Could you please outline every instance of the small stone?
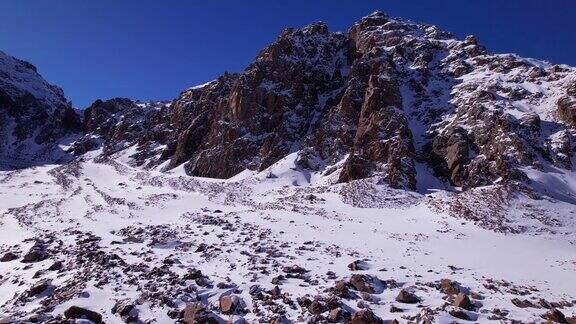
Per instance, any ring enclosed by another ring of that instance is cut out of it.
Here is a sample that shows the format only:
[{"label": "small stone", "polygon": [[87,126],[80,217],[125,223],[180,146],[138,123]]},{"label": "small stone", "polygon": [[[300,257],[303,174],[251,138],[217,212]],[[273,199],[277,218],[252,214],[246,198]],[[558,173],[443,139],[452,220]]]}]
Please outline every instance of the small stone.
[{"label": "small stone", "polygon": [[326,309],[325,305],[320,302],[316,300],[315,299],[307,308],[308,310],[311,314],[318,315],[326,311]]},{"label": "small stone", "polygon": [[283,271],[290,274],[302,274],[308,272],[308,270],[304,269],[304,268],[297,265],[293,265],[291,266],[287,266],[283,267]]},{"label": "small stone", "polygon": [[354,261],[348,265],[348,268],[352,271],[368,270],[369,267],[368,267],[367,263],[361,260],[358,260]]},{"label": "small stone", "polygon": [[281,295],[281,291],[279,287],[277,286],[276,286],[268,293],[274,297],[280,297]]},{"label": "small stone", "polygon": [[33,246],[24,256],[22,260],[23,263],[32,263],[42,261],[49,257],[48,256],[43,246],[37,244],[37,245]]},{"label": "small stone", "polygon": [[201,243],[197,248],[195,251],[197,253],[204,252],[206,251],[208,246],[204,243]]},{"label": "small stone", "polygon": [[309,298],[305,297],[298,297],[297,299],[297,303],[303,308],[307,308],[312,302]]},{"label": "small stone", "polygon": [[198,286],[205,287],[211,287],[211,283],[209,279],[206,277],[203,276],[199,278],[195,280],[195,281]]},{"label": "small stone", "polygon": [[440,282],[440,291],[448,295],[451,295],[458,294],[460,291],[458,283],[449,279],[441,279]]},{"label": "small stone", "polygon": [[536,307],[531,301],[524,299],[525,300],[521,300],[517,298],[513,298],[511,301],[514,305],[520,308]]},{"label": "small stone", "polygon": [[261,289],[259,285],[253,285],[251,286],[250,286],[249,290],[249,294],[252,296],[256,295],[261,292]]},{"label": "small stone", "polygon": [[344,280],[340,280],[338,281],[337,281],[335,286],[333,289],[334,293],[339,297],[345,298],[349,296],[349,290],[347,284]]},{"label": "small stone", "polygon": [[285,278],[283,275],[279,275],[277,276],[273,278],[272,277],[271,283],[276,285],[281,284],[282,281],[286,279]]},{"label": "small stone", "polygon": [[189,270],[187,274],[184,275],[183,279],[186,280],[196,280],[202,277],[203,277],[203,275],[201,271],[197,269],[193,268]]},{"label": "small stone", "polygon": [[351,276],[350,280],[350,284],[357,290],[361,292],[373,293],[376,291],[375,290],[371,283],[372,282],[372,278],[366,275],[356,274],[355,274]]}]

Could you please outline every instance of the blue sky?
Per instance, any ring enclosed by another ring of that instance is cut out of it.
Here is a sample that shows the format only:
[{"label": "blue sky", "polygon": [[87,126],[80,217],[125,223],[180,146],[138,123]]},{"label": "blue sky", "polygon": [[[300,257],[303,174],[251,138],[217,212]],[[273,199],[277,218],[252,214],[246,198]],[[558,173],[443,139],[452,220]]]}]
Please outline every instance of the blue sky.
[{"label": "blue sky", "polygon": [[26,0],[0,0],[0,50],[33,63],[48,81],[62,87],[76,106],[82,108],[99,98],[105,99],[119,96],[145,100],[174,98],[185,88],[211,80],[226,71],[232,72],[241,71],[255,56],[262,47],[273,41],[284,27],[300,27],[315,21],[326,21],[332,31],[346,31],[353,22],[376,9],[410,20],[435,24],[461,37],[474,33],[492,52],[512,52],[557,63],[576,65],[576,35],[574,24],[575,0],[500,0],[467,1],[429,0],[413,1],[403,0],[389,1],[307,0],[287,1],[257,0],[253,1],[133,0],[68,0],[48,1]]}]

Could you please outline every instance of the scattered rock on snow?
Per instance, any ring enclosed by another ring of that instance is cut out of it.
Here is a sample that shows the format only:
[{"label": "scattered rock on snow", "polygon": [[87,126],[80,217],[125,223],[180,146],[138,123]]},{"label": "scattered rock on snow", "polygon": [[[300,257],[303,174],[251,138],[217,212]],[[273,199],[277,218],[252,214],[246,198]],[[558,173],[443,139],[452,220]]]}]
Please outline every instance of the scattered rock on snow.
[{"label": "scattered rock on snow", "polygon": [[557,323],[568,323],[568,322],[565,316],[562,312],[555,308],[553,308],[545,314],[544,313],[543,318],[549,321]]},{"label": "scattered rock on snow", "polygon": [[350,279],[350,285],[355,289],[360,292],[371,293],[378,293],[382,291],[384,287],[381,281],[377,278],[369,275],[357,274],[353,274]]},{"label": "scattered rock on snow", "polygon": [[10,252],[6,252],[0,259],[0,262],[7,262],[12,261],[20,257],[18,255],[14,253],[9,251]]},{"label": "scattered rock on snow", "polygon": [[529,308],[529,307],[533,308],[537,308],[537,306],[530,301],[526,299],[522,300],[518,298],[513,298],[511,301],[514,305],[520,308]]},{"label": "scattered rock on snow", "polygon": [[466,312],[458,309],[453,309],[448,312],[450,315],[459,319],[467,320],[471,320],[471,319]]},{"label": "scattered rock on snow", "polygon": [[405,303],[409,303],[411,304],[418,303],[420,300],[416,295],[404,289],[402,289],[397,296],[395,300],[398,302]]},{"label": "scattered rock on snow", "polygon": [[369,268],[368,264],[364,261],[360,260],[355,260],[357,261],[354,261],[348,265],[348,268],[352,271],[368,270]]},{"label": "scattered rock on snow", "polygon": [[441,279],[440,281],[440,285],[439,290],[444,293],[448,295],[452,295],[457,294],[460,292],[459,284],[456,282],[449,279]]},{"label": "scattered rock on snow", "polygon": [[238,296],[234,295],[229,295],[231,296],[222,296],[219,300],[219,304],[221,312],[225,314],[233,314],[240,310],[241,303],[242,301]]},{"label": "scattered rock on snow", "polygon": [[24,256],[22,260],[22,262],[27,263],[32,263],[42,261],[49,257],[45,248],[42,244],[35,244]]},{"label": "scattered rock on snow", "polygon": [[374,314],[370,309],[364,309],[354,313],[354,314],[351,319],[350,323],[353,324],[383,324],[383,320],[379,317]]},{"label": "scattered rock on snow", "polygon": [[40,294],[47,290],[51,285],[51,281],[48,279],[43,279],[39,281],[32,285],[28,291],[28,296],[32,297]]},{"label": "scattered rock on snow", "polygon": [[459,293],[456,297],[453,303],[455,307],[456,306],[467,310],[473,310],[474,308],[473,304],[472,304],[470,299],[467,295],[463,293]]},{"label": "scattered rock on snow", "polygon": [[101,314],[81,307],[75,306],[71,306],[71,307],[67,309],[64,313],[65,317],[68,319],[87,319],[95,323],[100,323],[102,322],[102,318]]}]

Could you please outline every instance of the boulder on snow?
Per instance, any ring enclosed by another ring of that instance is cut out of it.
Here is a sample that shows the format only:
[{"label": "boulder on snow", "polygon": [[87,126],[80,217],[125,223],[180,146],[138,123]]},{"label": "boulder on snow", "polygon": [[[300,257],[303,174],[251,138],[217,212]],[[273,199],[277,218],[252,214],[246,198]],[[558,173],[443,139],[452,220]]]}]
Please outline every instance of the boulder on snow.
[{"label": "boulder on snow", "polygon": [[88,309],[76,306],[72,306],[69,308],[64,312],[64,316],[68,319],[86,319],[91,321],[95,323],[102,323],[102,315],[94,311],[92,311]]},{"label": "boulder on snow", "polygon": [[350,285],[356,290],[360,292],[371,293],[380,293],[384,288],[384,284],[377,278],[373,276],[361,274],[353,274],[350,279]]},{"label": "boulder on snow", "polygon": [[444,293],[448,295],[454,295],[460,293],[460,289],[458,283],[449,279],[441,279],[440,281],[440,285],[439,290]]},{"label": "boulder on snow", "polygon": [[420,300],[416,295],[404,289],[402,289],[398,295],[395,300],[398,302],[403,303],[407,303],[411,304],[418,303]]},{"label": "boulder on snow", "polygon": [[38,295],[42,293],[51,287],[51,280],[47,279],[42,279],[31,286],[27,292],[28,296],[31,297]]},{"label": "boulder on snow", "polygon": [[0,262],[7,262],[12,261],[18,258],[19,257],[18,255],[14,253],[9,251],[10,252],[7,252],[0,258]]},{"label": "boulder on snow", "polygon": [[372,312],[370,309],[364,309],[354,313],[354,314],[351,319],[350,323],[353,324],[383,324],[383,320]]},{"label": "boulder on snow", "polygon": [[360,260],[356,260],[354,261],[348,265],[348,268],[352,271],[368,270],[369,268],[368,264],[364,261]]},{"label": "boulder on snow", "polygon": [[231,295],[229,296],[222,296],[219,300],[220,311],[224,314],[232,314],[236,313],[241,310],[242,301],[241,298],[235,295]]},{"label": "boulder on snow", "polygon": [[42,261],[48,258],[48,254],[44,246],[40,244],[35,244],[24,256],[22,260],[23,263],[32,263]]},{"label": "boulder on snow", "polygon": [[473,304],[472,304],[470,299],[467,295],[463,293],[459,293],[456,297],[453,303],[455,307],[456,306],[467,310],[473,310],[474,308]]}]

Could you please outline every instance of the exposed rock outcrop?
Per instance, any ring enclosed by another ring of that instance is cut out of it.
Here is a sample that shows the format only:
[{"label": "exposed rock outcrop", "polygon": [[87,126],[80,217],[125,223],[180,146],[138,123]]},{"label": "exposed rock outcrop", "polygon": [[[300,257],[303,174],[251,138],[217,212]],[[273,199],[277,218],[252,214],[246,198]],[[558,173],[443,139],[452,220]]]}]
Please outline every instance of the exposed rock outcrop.
[{"label": "exposed rock outcrop", "polygon": [[[188,89],[172,102],[140,103],[120,98],[94,102],[84,113],[82,125],[83,137],[71,145],[69,152],[79,155],[102,146],[102,159],[124,154],[136,166],[166,170],[182,165],[187,174],[194,176],[228,178],[246,169],[261,171],[293,152],[297,152],[296,167],[314,171],[337,170],[336,181],[345,182],[372,177],[381,185],[414,190],[419,186],[419,164],[431,167],[437,177],[451,185],[465,189],[503,183],[528,183],[525,168],[543,170],[546,163],[570,170],[573,151],[576,72],[573,68],[524,59],[514,55],[490,54],[473,35],[462,41],[432,25],[413,23],[375,12],[356,23],[345,33],[330,32],[325,23],[315,23],[300,29],[285,29],[274,43],[263,49],[244,71],[233,74],[227,73],[204,85]],[[66,134],[80,130],[79,119],[64,99],[61,90],[39,81],[49,96],[41,100],[38,94],[18,90],[18,83],[0,83],[0,106],[5,107],[3,118],[26,119],[39,127],[16,126],[11,132],[20,140],[34,135],[36,143],[54,142]],[[32,67],[10,57],[13,66],[20,66],[32,76],[38,75]]]}]

